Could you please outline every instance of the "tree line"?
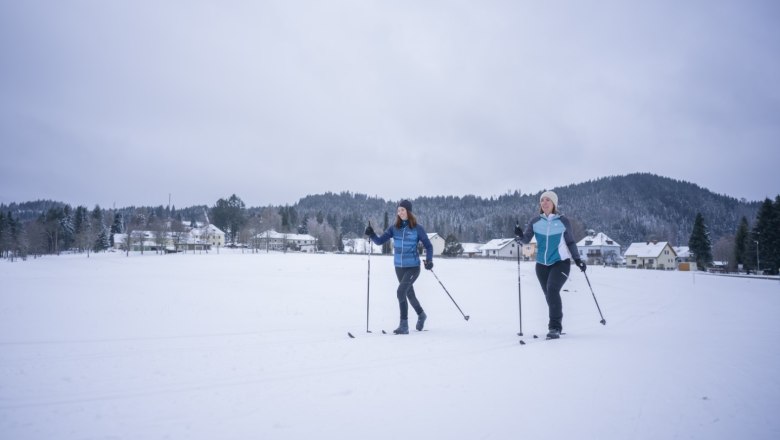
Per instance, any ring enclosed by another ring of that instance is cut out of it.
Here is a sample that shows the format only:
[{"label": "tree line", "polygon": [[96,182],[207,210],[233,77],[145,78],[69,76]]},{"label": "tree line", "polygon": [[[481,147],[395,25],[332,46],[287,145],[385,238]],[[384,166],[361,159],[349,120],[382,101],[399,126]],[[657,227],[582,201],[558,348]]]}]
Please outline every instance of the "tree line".
[{"label": "tree line", "polygon": [[[113,234],[141,230],[152,231],[157,238],[184,229],[184,221],[213,224],[225,232],[227,242],[251,245],[258,240],[258,234],[271,229],[285,233],[308,233],[316,238],[321,250],[342,250],[343,239],[360,237],[369,220],[376,228],[387,228],[395,216],[396,201],[351,192],[329,193],[306,196],[293,205],[249,207],[235,194],[219,200],[212,206],[201,205],[180,209],[173,207],[130,207],[111,209],[72,207],[60,202],[40,201],[0,206],[0,256],[11,258],[57,253],[63,251],[98,252],[113,246]],[[626,249],[631,242],[656,240],[669,242],[675,246],[691,244],[697,258],[701,257],[705,267],[711,259],[726,261],[735,268],[739,264],[746,269],[760,268],[777,271],[779,201],[750,202],[712,193],[694,184],[642,173],[605,178],[554,189],[559,195],[561,211],[571,220],[575,239],[580,240],[590,230],[606,233]],[[446,196],[413,198],[415,213],[429,232],[437,232],[449,242],[448,250],[457,248],[456,242],[486,242],[494,238],[512,237],[515,224],[525,225],[538,211],[538,194],[522,194],[518,190],[496,197],[484,198],[471,195],[460,197]],[[700,247],[698,222],[706,225],[706,246]]]},{"label": "tree line", "polygon": [[704,217],[700,213],[696,216],[688,244],[692,255],[700,270],[704,270],[712,265],[716,254],[721,261],[729,263],[727,269],[733,273],[740,269],[749,272],[755,272],[762,271],[776,276],[780,267],[780,195],[773,201],[767,198],[762,204],[752,228],[750,228],[748,220],[744,215],[740,221],[733,236],[722,238],[714,248]]}]

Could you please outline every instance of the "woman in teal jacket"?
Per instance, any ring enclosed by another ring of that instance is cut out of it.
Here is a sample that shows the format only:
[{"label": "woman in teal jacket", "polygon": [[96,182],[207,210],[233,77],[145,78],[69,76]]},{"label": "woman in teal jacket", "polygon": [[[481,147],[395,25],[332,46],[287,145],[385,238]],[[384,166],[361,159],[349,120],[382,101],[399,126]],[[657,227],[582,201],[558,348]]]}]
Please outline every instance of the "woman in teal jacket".
[{"label": "woman in teal jacket", "polygon": [[392,238],[394,246],[394,265],[399,284],[397,295],[400,311],[400,323],[398,328],[394,330],[394,334],[408,334],[408,305],[411,304],[418,316],[416,327],[417,331],[422,331],[427,317],[414,292],[413,284],[420,275],[420,258],[416,243],[421,242],[426,249],[426,259],[423,266],[430,271],[433,267],[432,257],[433,253],[432,245],[423,227],[418,224],[416,218],[412,213],[412,206],[410,201],[402,200],[397,208],[397,214],[394,225],[390,226],[381,236],[377,236],[370,225],[366,228],[365,233],[375,244],[380,245]]},{"label": "woman in teal jacket", "polygon": [[580,259],[576,244],[571,233],[572,229],[568,219],[558,213],[558,195],[552,191],[546,191],[540,197],[540,215],[532,220],[524,232],[518,225],[515,230],[518,242],[527,243],[535,236],[537,241],[536,275],[540,283],[548,305],[549,313],[548,332],[547,337],[552,339],[559,338],[562,330],[562,303],[560,293],[561,288],[568,278],[570,271],[571,259],[584,272],[587,265]]}]

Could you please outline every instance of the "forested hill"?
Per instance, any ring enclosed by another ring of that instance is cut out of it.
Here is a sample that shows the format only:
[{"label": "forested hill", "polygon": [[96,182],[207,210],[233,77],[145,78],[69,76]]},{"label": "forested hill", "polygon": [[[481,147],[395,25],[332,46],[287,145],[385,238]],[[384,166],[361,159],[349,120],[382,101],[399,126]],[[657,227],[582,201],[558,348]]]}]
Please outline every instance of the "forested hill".
[{"label": "forested hill", "polygon": [[[691,183],[650,174],[639,173],[622,176],[609,177],[552,189],[558,192],[561,212],[572,220],[576,239],[582,238],[589,229],[605,233],[625,247],[632,242],[656,239],[671,242],[675,245],[686,245],[697,213],[702,212],[713,243],[719,238],[735,234],[742,215],[753,223],[761,202],[749,202],[714,193]],[[485,242],[493,238],[510,237],[517,221],[524,226],[538,211],[538,199],[541,192],[534,194],[515,193],[486,198],[472,196],[422,197],[412,200],[415,214],[429,232],[437,232],[443,236],[453,233],[462,242]],[[397,202],[346,192],[306,196],[294,205],[299,217],[325,215],[334,220],[338,219],[342,233],[352,232],[361,233],[368,218],[375,224],[382,226],[385,212],[393,220]]]},{"label": "forested hill", "polygon": [[[753,225],[762,201],[749,202],[713,193],[694,184],[650,174],[631,174],[624,176],[608,177],[553,189],[559,194],[560,211],[572,221],[575,239],[579,240],[590,230],[605,233],[626,248],[631,242],[653,240],[669,241],[674,245],[687,245],[697,212],[702,214],[713,244],[720,238],[735,235],[742,215]],[[525,224],[538,213],[540,192],[533,194],[508,193],[497,197],[455,196],[420,197],[412,200],[414,212],[428,232],[436,232],[445,237],[452,233],[461,242],[486,242],[492,239],[512,237],[515,223]],[[378,231],[385,225],[385,218],[393,221],[398,200],[388,200],[350,192],[330,193],[306,196],[293,205],[243,208],[244,223],[249,228],[275,228],[282,231],[306,230],[307,223],[316,218],[320,225],[319,238],[327,234],[335,244],[336,237],[351,234],[362,235],[369,219]],[[212,223],[220,224],[213,207],[203,205],[177,209],[173,207],[128,207],[103,210],[103,221],[107,227],[118,220],[114,216],[121,216],[124,223],[134,222],[139,228],[151,228],[155,220],[173,218],[190,221],[207,221],[206,215],[210,214]],[[0,205],[1,213],[27,223],[43,216],[47,222],[67,223],[63,219],[76,211],[64,203],[49,200]]]}]

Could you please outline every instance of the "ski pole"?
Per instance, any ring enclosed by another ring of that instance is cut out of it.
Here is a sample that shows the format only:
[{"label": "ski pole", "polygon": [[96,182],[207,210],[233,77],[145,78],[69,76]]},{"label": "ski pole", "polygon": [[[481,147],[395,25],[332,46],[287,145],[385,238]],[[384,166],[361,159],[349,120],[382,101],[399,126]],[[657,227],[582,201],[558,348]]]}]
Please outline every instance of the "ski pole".
[{"label": "ski pole", "polygon": [[[372,333],[369,329],[369,315],[370,293],[370,260],[372,248],[371,237],[367,237],[367,242],[369,247],[368,252],[368,261],[367,284],[367,295],[366,318],[366,333]],[[369,227],[371,226],[370,221],[368,223]]]},{"label": "ski pole", "polygon": [[430,271],[434,276],[439,283],[447,294],[458,309],[462,315],[463,315],[464,319],[468,321],[470,317],[469,315],[465,315],[461,309],[447,290],[433,270],[431,269]]},{"label": "ski pole", "polygon": [[517,253],[517,259],[518,281],[518,295],[519,317],[519,331],[518,336],[523,336],[522,325],[522,310],[521,287],[521,265],[520,248],[521,244],[518,242]]},{"label": "ski pole", "polygon": [[592,294],[595,303],[599,312],[601,319],[600,323],[603,325],[606,325],[606,321],[604,318],[592,287],[586,272],[582,271],[585,276],[588,285]]}]

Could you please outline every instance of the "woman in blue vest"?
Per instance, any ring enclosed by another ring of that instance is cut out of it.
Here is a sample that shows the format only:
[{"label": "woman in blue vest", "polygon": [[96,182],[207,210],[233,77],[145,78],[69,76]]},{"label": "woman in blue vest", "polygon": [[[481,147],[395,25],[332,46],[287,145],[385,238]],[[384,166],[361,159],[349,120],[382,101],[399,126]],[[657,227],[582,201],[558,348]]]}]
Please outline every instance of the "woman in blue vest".
[{"label": "woman in blue vest", "polygon": [[432,245],[423,227],[418,224],[416,218],[412,213],[412,206],[410,201],[402,200],[397,208],[397,215],[395,221],[381,236],[377,236],[370,225],[366,228],[365,233],[375,244],[380,245],[392,238],[394,246],[394,260],[395,270],[399,284],[397,295],[400,311],[400,323],[398,328],[394,330],[394,334],[408,334],[408,305],[411,304],[418,316],[416,327],[417,331],[422,331],[427,317],[414,292],[413,284],[420,275],[420,261],[417,243],[421,241],[426,251],[425,268],[430,271],[433,267],[432,257],[433,253]]},{"label": "woman in blue vest", "polygon": [[524,231],[518,226],[514,229],[518,242],[527,243],[535,236],[537,243],[536,274],[547,301],[549,312],[548,332],[547,337],[552,339],[559,338],[562,330],[562,304],[560,290],[568,278],[572,258],[579,269],[585,273],[586,264],[580,259],[576,244],[571,233],[572,229],[569,220],[560,214],[557,209],[558,203],[558,195],[552,191],[545,191],[540,197],[540,215],[532,220]]}]

